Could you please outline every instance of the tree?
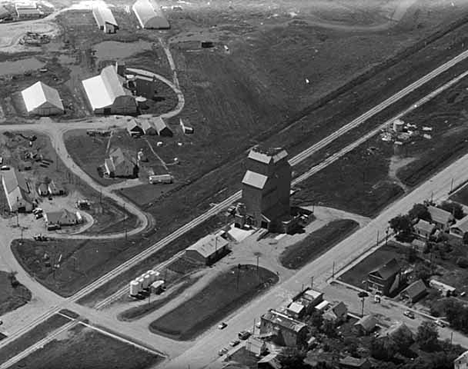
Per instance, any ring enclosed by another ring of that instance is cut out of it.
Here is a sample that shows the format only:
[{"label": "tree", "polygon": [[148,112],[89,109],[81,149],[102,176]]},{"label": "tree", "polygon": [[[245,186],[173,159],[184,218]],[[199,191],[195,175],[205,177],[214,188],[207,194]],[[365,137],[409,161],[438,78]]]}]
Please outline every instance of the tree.
[{"label": "tree", "polygon": [[279,356],[279,360],[281,365],[281,368],[286,369],[306,369],[311,367],[307,364],[303,362],[306,357],[306,353],[297,349],[293,348],[284,348]]},{"label": "tree", "polygon": [[311,314],[309,321],[312,326],[318,328],[322,327],[323,322],[323,318],[322,313],[316,310]]},{"label": "tree", "polygon": [[394,332],[392,336],[393,341],[394,341],[397,348],[398,352],[404,355],[408,353],[410,348],[410,347],[414,341],[411,333],[407,330],[403,329],[399,329]]},{"label": "tree", "polygon": [[465,234],[464,232],[463,238],[463,242],[465,245],[468,244],[468,232],[466,232]]},{"label": "tree", "polygon": [[418,344],[421,349],[427,351],[433,350],[437,347],[439,334],[437,327],[434,322],[430,321],[424,321],[418,328],[415,340]]},{"label": "tree", "polygon": [[337,336],[335,324],[330,320],[324,320],[322,326],[322,332],[329,337],[332,338]]},{"label": "tree", "polygon": [[432,274],[431,272],[431,268],[427,265],[424,263],[420,262],[415,265],[414,272],[416,279],[421,279],[427,284]]},{"label": "tree", "polygon": [[370,348],[371,356],[377,360],[390,361],[393,359],[398,350],[398,348],[394,341],[391,337],[384,337],[378,338],[372,337],[371,342]]},{"label": "tree", "polygon": [[444,201],[439,206],[440,208],[449,212],[456,218],[454,219],[461,219],[463,218],[465,214],[464,214],[462,206],[456,202]]},{"label": "tree", "polygon": [[421,219],[430,222],[432,219],[430,214],[428,210],[428,207],[423,204],[415,204],[411,210],[409,211],[408,215],[411,220],[416,219]]},{"label": "tree", "polygon": [[409,216],[405,215],[399,215],[389,221],[390,226],[396,234],[409,235],[412,231],[412,224],[410,219]]}]

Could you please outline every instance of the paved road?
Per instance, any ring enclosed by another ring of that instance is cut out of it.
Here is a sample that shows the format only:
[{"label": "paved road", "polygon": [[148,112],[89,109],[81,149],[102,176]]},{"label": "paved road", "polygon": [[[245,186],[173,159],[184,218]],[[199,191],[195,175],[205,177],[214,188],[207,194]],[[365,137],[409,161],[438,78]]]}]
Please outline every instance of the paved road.
[{"label": "paved road", "polygon": [[[398,215],[403,214],[410,210],[414,203],[419,203],[432,197],[435,201],[446,197],[451,187],[451,181],[456,186],[468,180],[468,173],[465,169],[468,164],[468,154],[442,171],[397,202],[389,207],[367,225],[302,269],[295,275],[284,281],[265,294],[226,319],[228,326],[225,330],[220,331],[213,328],[200,337],[191,349],[166,364],[165,369],[178,369],[188,365],[194,369],[202,368],[216,359],[218,350],[227,346],[229,341],[236,337],[238,331],[253,327],[253,319],[258,318],[270,308],[282,306],[288,302],[294,293],[299,292],[303,285],[309,285],[313,276],[316,288],[324,288],[335,264],[335,270],[339,270],[352,261],[368,249],[372,248],[376,243],[378,233],[384,235],[390,219]],[[454,335],[454,343],[459,338]],[[463,345],[466,341],[460,341]]]}]

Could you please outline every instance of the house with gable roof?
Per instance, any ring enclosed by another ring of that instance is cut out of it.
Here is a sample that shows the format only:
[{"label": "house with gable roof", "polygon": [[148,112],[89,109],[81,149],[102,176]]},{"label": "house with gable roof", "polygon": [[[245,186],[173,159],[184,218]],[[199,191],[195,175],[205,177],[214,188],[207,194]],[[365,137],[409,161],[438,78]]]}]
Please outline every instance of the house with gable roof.
[{"label": "house with gable roof", "polygon": [[384,295],[388,295],[395,291],[399,287],[401,276],[401,268],[396,259],[394,258],[388,262],[376,269],[368,273],[367,284],[367,289],[374,293],[380,293]]}]

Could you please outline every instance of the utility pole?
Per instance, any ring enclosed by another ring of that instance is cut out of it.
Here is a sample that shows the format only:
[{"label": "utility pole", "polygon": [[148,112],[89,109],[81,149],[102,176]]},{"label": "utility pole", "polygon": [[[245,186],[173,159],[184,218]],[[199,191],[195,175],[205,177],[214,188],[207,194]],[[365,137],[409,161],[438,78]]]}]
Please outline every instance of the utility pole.
[{"label": "utility pole", "polygon": [[450,194],[451,192],[452,194],[453,188],[454,179],[452,177],[451,182]]},{"label": "utility pole", "polygon": [[314,280],[314,276],[311,276],[311,289],[313,289]]},{"label": "utility pole", "polygon": [[377,230],[377,240],[376,245],[378,245],[379,241],[379,230]]},{"label": "utility pole", "polygon": [[334,278],[335,274],[334,269],[335,271],[335,261],[333,261],[332,266],[332,278]]},{"label": "utility pole", "polygon": [[126,219],[126,206],[125,202],[123,206],[124,210],[124,228],[125,236],[125,240],[127,240],[127,234]]},{"label": "utility pole", "polygon": [[257,276],[258,278],[259,270],[259,255],[256,256],[257,258],[256,268],[257,272]]}]

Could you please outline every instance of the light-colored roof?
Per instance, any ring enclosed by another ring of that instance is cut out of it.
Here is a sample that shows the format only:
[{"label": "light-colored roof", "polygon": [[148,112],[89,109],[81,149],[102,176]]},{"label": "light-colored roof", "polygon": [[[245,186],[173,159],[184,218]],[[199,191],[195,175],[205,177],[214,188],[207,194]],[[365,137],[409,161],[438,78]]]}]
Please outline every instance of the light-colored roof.
[{"label": "light-colored roof", "polygon": [[266,313],[262,317],[263,319],[283,328],[296,332],[300,331],[307,326],[305,323],[298,321],[276,311],[272,309]]},{"label": "light-colored roof", "polygon": [[113,25],[117,27],[118,26],[112,12],[106,5],[101,4],[99,5],[94,7],[93,9],[93,13],[95,16],[96,20],[100,26],[104,26],[107,23]]},{"label": "light-colored roof", "polygon": [[167,125],[164,120],[160,117],[155,117],[153,122],[156,129],[158,133],[159,134],[163,129],[168,128]]},{"label": "light-colored roof", "polygon": [[242,183],[259,189],[263,189],[268,179],[268,177],[258,173],[248,170],[247,170],[242,181]]},{"label": "light-colored roof", "polygon": [[422,219],[420,219],[417,224],[414,225],[415,229],[431,234],[433,232],[436,226]]},{"label": "light-colored roof", "polygon": [[149,28],[162,29],[169,28],[170,26],[158,4],[154,1],[148,0],[138,0],[133,4],[132,8],[142,28]]},{"label": "light-colored roof", "polygon": [[186,250],[196,251],[204,257],[208,258],[219,250],[227,246],[230,243],[225,239],[217,235],[211,235],[206,236],[199,240],[194,244],[187,248]]},{"label": "light-colored roof", "polygon": [[442,224],[447,224],[453,217],[451,213],[442,209],[432,206],[428,206],[428,210],[431,216],[432,221]]},{"label": "light-colored roof", "polygon": [[283,367],[282,366],[278,358],[278,353],[276,352],[271,352],[260,360],[259,362],[258,360],[258,364],[263,364],[267,363],[274,369],[280,369]]},{"label": "light-colored roof", "polygon": [[308,296],[309,297],[313,300],[314,300],[323,296],[323,294],[322,292],[311,289],[308,290],[304,292],[304,296]]},{"label": "light-colored roof", "polygon": [[364,330],[369,331],[370,331],[376,326],[377,322],[377,321],[373,315],[366,315],[357,321],[354,325],[357,326],[361,326]]},{"label": "light-colored roof", "polygon": [[9,193],[13,191],[17,188],[19,188],[25,192],[29,192],[29,189],[26,182],[25,178],[14,168],[11,169],[7,171],[2,171],[2,175],[7,192]]},{"label": "light-colored roof", "polygon": [[57,90],[40,81],[22,91],[22,96],[26,106],[28,112],[30,112],[45,105],[51,106],[59,109],[63,111],[63,105],[59,94]]},{"label": "light-colored roof", "polygon": [[348,356],[340,360],[340,364],[343,365],[350,367],[354,367],[359,368],[363,366],[368,360],[367,358],[357,358],[350,356]]},{"label": "light-colored roof", "polygon": [[437,288],[438,287],[448,291],[455,291],[456,289],[455,287],[448,285],[442,282],[435,279],[431,279],[428,284],[435,288]]},{"label": "light-colored roof", "polygon": [[288,155],[286,151],[286,150],[280,148],[272,149],[266,151],[262,151],[257,148],[253,148],[255,149],[250,150],[248,157],[249,159],[257,161],[265,164],[269,164],[272,160],[275,163],[284,158]]},{"label": "light-colored roof", "polygon": [[296,314],[300,314],[304,309],[304,306],[301,304],[296,302],[292,302],[288,307],[287,310],[288,310]]},{"label": "light-colored roof", "polygon": [[330,305],[329,301],[325,300],[324,300],[315,307],[318,310],[322,310],[329,306]]},{"label": "light-colored roof", "polygon": [[458,229],[463,232],[463,233],[468,232],[468,216],[466,216],[460,220],[457,224],[452,227]]},{"label": "light-colored roof", "polygon": [[131,120],[127,121],[127,129],[128,131],[132,131],[136,130],[141,132],[142,128],[140,122],[134,119],[129,119]]},{"label": "light-colored roof", "polygon": [[156,131],[156,128],[149,119],[144,119],[140,121],[140,125],[143,130],[145,133],[151,129]]},{"label": "light-colored roof", "polygon": [[468,351],[463,352],[459,357],[458,357],[453,361],[456,362],[462,360],[466,360],[468,357]]},{"label": "light-colored roof", "polygon": [[117,74],[114,66],[111,65],[104,68],[99,75],[82,81],[84,87],[91,105],[93,109],[99,109],[111,106],[119,96],[130,95],[130,92],[128,92],[123,88],[122,83]]}]

